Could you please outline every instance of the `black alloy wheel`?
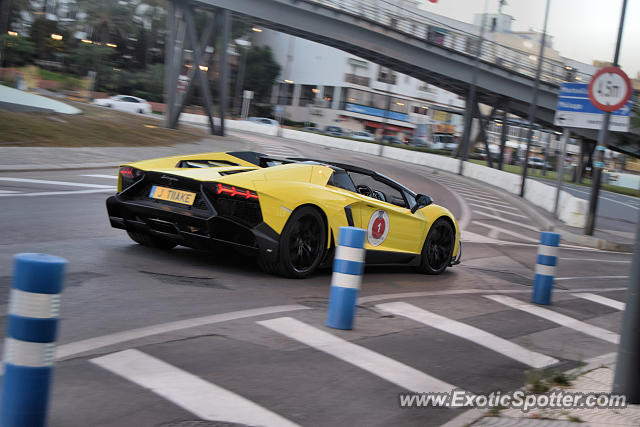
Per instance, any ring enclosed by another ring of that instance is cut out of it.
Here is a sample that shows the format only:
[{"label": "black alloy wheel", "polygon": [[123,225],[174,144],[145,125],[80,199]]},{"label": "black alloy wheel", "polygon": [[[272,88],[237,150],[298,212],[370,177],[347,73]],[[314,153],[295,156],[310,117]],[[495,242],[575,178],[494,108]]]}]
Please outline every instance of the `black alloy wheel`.
[{"label": "black alloy wheel", "polygon": [[444,218],[440,218],[432,225],[426,239],[423,247],[421,264],[419,268],[423,273],[436,275],[442,273],[449,265],[451,261],[455,242],[455,237],[453,228],[450,222]]},{"label": "black alloy wheel", "polygon": [[325,253],[327,241],[327,229],[324,219],[318,209],[309,206],[305,206],[294,211],[287,222],[281,234],[279,252],[276,263],[270,263],[263,259],[259,259],[259,263],[265,271],[275,273],[292,278],[304,278],[313,273],[321,262]]}]

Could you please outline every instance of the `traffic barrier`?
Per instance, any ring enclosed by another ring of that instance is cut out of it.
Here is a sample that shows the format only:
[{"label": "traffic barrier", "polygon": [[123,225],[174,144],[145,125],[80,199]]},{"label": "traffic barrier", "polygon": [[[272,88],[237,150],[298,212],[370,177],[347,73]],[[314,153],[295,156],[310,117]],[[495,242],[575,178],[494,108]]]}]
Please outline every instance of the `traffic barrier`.
[{"label": "traffic barrier", "polygon": [[332,328],[347,330],[353,329],[357,300],[361,282],[365,256],[364,243],[366,234],[365,230],[354,227],[340,227],[338,243],[335,253],[327,319],[326,325]]},{"label": "traffic barrier", "polygon": [[560,238],[560,234],[551,232],[542,232],[537,255],[537,263],[536,267],[533,287],[532,302],[541,305],[550,305],[552,290],[557,262],[557,257]]},{"label": "traffic barrier", "polygon": [[45,425],[52,376],[60,306],[60,294],[63,288],[64,272],[67,261],[63,258],[42,254],[25,253],[14,256],[14,272],[9,304],[4,355],[4,376],[0,417],[0,427],[40,427]]}]

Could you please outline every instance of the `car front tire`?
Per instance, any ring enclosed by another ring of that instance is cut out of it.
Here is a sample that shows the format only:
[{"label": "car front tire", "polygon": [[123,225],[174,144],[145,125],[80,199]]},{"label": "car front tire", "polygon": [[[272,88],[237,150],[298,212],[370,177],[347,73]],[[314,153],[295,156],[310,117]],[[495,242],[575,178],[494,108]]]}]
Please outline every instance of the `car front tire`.
[{"label": "car front tire", "polygon": [[451,262],[455,241],[455,231],[450,221],[444,218],[439,218],[431,226],[423,247],[421,255],[421,262],[418,268],[419,271],[426,274],[435,275],[442,274]]}]

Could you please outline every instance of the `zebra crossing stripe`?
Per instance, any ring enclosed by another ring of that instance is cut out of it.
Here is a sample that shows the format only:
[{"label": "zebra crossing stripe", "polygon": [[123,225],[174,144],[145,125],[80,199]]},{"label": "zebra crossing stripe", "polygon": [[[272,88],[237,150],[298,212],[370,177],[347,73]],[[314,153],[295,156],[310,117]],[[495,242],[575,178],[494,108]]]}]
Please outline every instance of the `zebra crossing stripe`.
[{"label": "zebra crossing stripe", "polygon": [[531,351],[519,345],[477,328],[469,325],[428,311],[407,303],[401,302],[395,302],[376,305],[377,308],[395,315],[406,317],[429,326],[463,338],[494,351],[502,354],[510,358],[535,368],[543,368],[558,363],[557,359],[535,352]]},{"label": "zebra crossing stripe", "polygon": [[257,323],[285,336],[344,361],[410,391],[421,393],[428,392],[449,392],[456,387],[383,355],[335,336],[329,333],[289,317],[283,317],[257,322]]},{"label": "zebra crossing stripe", "polygon": [[617,309],[623,311],[626,305],[625,303],[598,295],[591,293],[573,293],[570,295],[580,298],[588,300]]},{"label": "zebra crossing stripe", "polygon": [[520,310],[557,324],[600,339],[614,344],[618,344],[620,338],[618,334],[578,320],[568,316],[554,312],[552,310],[521,301],[514,298],[502,295],[485,295],[484,297],[514,309]]},{"label": "zebra crossing stripe", "polygon": [[298,425],[274,413],[243,397],[160,360],[135,349],[131,349],[92,359],[91,362],[107,370],[151,391],[190,412],[203,420],[251,425],[282,427],[294,427]]}]

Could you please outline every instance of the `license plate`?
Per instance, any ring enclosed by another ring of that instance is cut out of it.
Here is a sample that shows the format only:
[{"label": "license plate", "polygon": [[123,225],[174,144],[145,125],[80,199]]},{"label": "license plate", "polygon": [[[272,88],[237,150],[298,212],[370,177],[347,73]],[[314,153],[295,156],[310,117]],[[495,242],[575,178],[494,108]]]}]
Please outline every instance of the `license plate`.
[{"label": "license plate", "polygon": [[150,192],[149,197],[151,198],[173,202],[191,206],[194,202],[196,193],[189,192],[158,186],[153,186]]}]

